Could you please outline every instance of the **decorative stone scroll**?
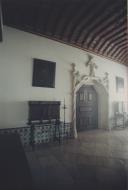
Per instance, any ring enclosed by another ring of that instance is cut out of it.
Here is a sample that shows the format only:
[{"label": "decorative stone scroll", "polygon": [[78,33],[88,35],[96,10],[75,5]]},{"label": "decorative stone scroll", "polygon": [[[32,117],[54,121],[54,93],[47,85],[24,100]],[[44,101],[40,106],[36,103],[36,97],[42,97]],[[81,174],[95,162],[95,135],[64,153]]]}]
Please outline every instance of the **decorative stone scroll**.
[{"label": "decorative stone scroll", "polygon": [[91,83],[94,84],[94,82],[100,83],[105,89],[107,94],[108,94],[109,88],[109,77],[108,79],[109,74],[106,72],[104,73],[104,77],[100,78],[102,77],[95,76],[95,69],[99,68],[98,67],[93,61],[93,57],[91,56],[89,56],[89,61],[86,63],[85,64],[86,67],[89,67],[89,72],[88,76],[87,74],[81,74],[77,69],[76,71],[76,67],[75,63],[72,63],[72,83],[73,81],[72,92],[73,97],[72,104],[73,104],[72,107],[72,121],[74,133],[74,137],[77,138],[76,120],[76,93],[80,86],[85,85],[83,84],[87,84],[91,85]]}]

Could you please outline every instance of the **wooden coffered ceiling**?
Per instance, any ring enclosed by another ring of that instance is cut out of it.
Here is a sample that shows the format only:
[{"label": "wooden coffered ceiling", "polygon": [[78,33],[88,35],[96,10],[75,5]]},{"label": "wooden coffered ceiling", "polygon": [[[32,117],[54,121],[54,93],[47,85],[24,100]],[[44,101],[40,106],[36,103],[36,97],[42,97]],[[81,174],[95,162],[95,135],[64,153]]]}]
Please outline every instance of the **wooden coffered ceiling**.
[{"label": "wooden coffered ceiling", "polygon": [[33,0],[23,1],[6,0],[2,2],[3,19],[3,23],[8,26],[9,26],[39,35],[45,36],[52,39],[86,50],[111,59],[126,65],[128,65],[128,44],[127,15],[127,4],[126,0],[62,0],[59,1],[55,0]]}]

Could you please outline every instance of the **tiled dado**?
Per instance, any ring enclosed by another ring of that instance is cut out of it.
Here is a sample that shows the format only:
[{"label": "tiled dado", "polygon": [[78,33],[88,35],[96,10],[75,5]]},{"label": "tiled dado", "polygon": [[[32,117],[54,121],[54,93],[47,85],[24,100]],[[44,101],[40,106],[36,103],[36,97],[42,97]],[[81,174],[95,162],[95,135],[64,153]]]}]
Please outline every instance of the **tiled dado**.
[{"label": "tiled dado", "polygon": [[71,123],[65,123],[65,126],[63,122],[61,122],[59,126],[60,127],[55,130],[55,125],[54,123],[48,124],[34,124],[33,130],[32,132],[31,126],[21,127],[16,128],[12,128],[0,129],[0,134],[6,134],[15,133],[19,134],[20,137],[23,145],[26,146],[26,145],[30,145],[33,140],[34,145],[35,144],[38,144],[52,142],[55,140],[54,136],[58,137],[60,134],[60,138],[61,140],[66,139],[68,139],[72,137],[72,132]]}]

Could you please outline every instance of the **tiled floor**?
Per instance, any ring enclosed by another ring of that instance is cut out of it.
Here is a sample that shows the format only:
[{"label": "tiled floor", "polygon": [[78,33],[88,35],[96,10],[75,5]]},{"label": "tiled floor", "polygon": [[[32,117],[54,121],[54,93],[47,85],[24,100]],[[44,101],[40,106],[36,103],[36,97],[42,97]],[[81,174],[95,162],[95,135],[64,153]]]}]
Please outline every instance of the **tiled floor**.
[{"label": "tiled floor", "polygon": [[116,130],[110,132],[106,131],[97,130],[93,131],[87,131],[79,133],[78,139],[74,140],[69,140],[64,142],[60,145],[54,145],[44,146],[37,148],[34,152],[30,151],[26,152],[30,167],[38,190],[44,190],[50,189],[55,190],[68,190],[66,189],[75,190],[128,190],[128,129],[124,130]]}]

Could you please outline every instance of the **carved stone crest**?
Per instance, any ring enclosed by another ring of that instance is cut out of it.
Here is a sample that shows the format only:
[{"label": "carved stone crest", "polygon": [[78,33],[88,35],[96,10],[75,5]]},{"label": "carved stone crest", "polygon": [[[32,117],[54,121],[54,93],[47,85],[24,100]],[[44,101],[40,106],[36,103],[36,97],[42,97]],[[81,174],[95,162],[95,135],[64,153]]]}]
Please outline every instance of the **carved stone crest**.
[{"label": "carved stone crest", "polygon": [[95,69],[97,69],[99,67],[95,64],[96,63],[92,61],[93,57],[91,56],[89,56],[89,60],[85,65],[89,67],[89,76],[95,77]]}]

